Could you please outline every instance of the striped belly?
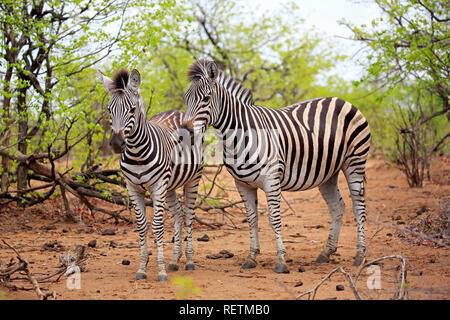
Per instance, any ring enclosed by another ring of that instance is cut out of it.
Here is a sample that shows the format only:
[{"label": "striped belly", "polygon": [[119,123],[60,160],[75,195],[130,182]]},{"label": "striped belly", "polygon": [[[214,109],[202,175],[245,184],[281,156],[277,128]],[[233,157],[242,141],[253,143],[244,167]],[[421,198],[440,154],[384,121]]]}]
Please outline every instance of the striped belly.
[{"label": "striped belly", "polygon": [[361,136],[370,136],[367,122],[359,110],[348,102],[338,98],[326,98],[322,99],[316,99],[286,108],[286,116],[289,120],[288,137],[284,142],[282,150],[285,167],[281,181],[282,190],[293,191],[310,189],[320,185],[326,181],[339,171],[345,163],[347,157],[353,152],[355,144]]}]

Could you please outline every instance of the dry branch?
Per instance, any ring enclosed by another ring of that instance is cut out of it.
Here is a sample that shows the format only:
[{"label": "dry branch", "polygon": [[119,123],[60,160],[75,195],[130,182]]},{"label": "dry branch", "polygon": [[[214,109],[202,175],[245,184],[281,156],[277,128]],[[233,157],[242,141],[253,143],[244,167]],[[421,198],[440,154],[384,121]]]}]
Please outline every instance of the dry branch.
[{"label": "dry branch", "polygon": [[51,296],[54,300],[56,297],[56,292],[48,293],[44,294],[41,289],[36,279],[31,272],[28,267],[28,263],[18,252],[18,251],[4,240],[1,241],[9,248],[15,252],[18,263],[14,264],[13,265],[11,260],[9,264],[5,269],[0,269],[0,282],[4,285],[9,288],[24,290],[32,290],[29,288],[19,287],[11,284],[10,281],[11,281],[10,276],[14,273],[20,271],[25,272],[27,278],[32,285],[38,297],[42,300],[46,300]]},{"label": "dry branch", "polygon": [[[0,149],[0,155],[17,161],[34,173],[28,176],[33,180],[46,181],[45,187],[52,188],[41,196],[37,196],[34,194],[28,195],[33,191],[45,188],[41,186],[30,188],[26,190],[4,192],[0,193],[0,198],[9,199],[4,204],[14,201],[24,203],[29,206],[45,201],[52,196],[57,186],[60,188],[67,217],[70,221],[76,221],[69,204],[67,193],[70,193],[80,200],[90,210],[92,215],[96,212],[106,213],[117,220],[120,219],[129,223],[133,223],[133,220],[123,216],[120,213],[130,208],[130,202],[128,197],[125,193],[115,192],[116,191],[106,193],[97,186],[99,184],[104,184],[122,187],[126,186],[120,175],[120,170],[100,170],[98,165],[94,166],[86,171],[69,176],[66,171],[64,174],[55,169],[55,165],[50,152],[46,153],[38,154],[25,155],[17,151],[11,153],[7,150]],[[244,201],[241,200],[233,202],[222,198],[212,197],[213,188],[223,189],[216,180],[224,165],[207,165],[206,163],[205,167],[217,169],[211,182],[211,187],[206,194],[199,193],[199,203],[194,207],[206,212],[213,211],[218,211],[223,213],[226,218],[230,219],[231,223],[236,227],[228,215],[227,209],[236,207]],[[113,211],[100,206],[95,205],[90,199],[98,199],[110,203],[124,207],[118,210]],[[207,223],[199,219],[195,219],[200,223],[213,228],[220,226]],[[148,206],[152,206],[152,201],[148,197],[144,203]],[[47,158],[50,162],[50,166],[42,161]]]},{"label": "dry branch", "polygon": [[308,294],[308,299],[314,299],[318,289],[321,285],[335,273],[338,272],[342,273],[346,278],[354,295],[357,300],[362,300],[361,296],[356,287],[357,280],[360,275],[362,270],[374,264],[376,264],[380,261],[390,259],[399,259],[401,263],[400,274],[399,292],[395,294],[392,299],[396,299],[400,300],[405,299],[406,295],[405,293],[406,279],[406,260],[400,255],[389,255],[391,256],[386,256],[375,259],[369,262],[365,263],[360,266],[352,279],[351,275],[345,271],[342,267],[338,267],[334,269],[328,274],[318,283],[310,290],[300,294],[295,298],[298,299]]}]

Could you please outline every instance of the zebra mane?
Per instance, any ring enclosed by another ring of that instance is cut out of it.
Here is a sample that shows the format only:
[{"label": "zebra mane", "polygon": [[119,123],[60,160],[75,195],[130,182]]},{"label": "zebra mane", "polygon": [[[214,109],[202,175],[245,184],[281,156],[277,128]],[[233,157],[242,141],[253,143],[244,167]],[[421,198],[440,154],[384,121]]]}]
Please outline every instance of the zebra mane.
[{"label": "zebra mane", "polygon": [[192,63],[191,65],[188,69],[187,74],[188,80],[191,81],[195,80],[196,78],[200,78],[204,76],[207,76],[207,71],[206,69],[207,65],[212,61],[205,59],[199,59]]},{"label": "zebra mane", "polygon": [[238,80],[229,75],[223,71],[219,69],[219,74],[217,78],[218,83],[222,85],[224,89],[233,94],[233,95],[237,100],[242,102],[247,105],[251,105],[254,104],[253,96],[251,90],[245,87],[245,85]]},{"label": "zebra mane", "polygon": [[[253,96],[251,90],[245,87],[245,85],[238,80],[229,75],[220,69],[217,78],[217,82],[222,85],[224,89],[231,93],[240,101],[246,104],[254,104]],[[187,75],[190,82],[197,78],[208,77],[207,67],[211,60],[203,59],[197,59],[188,69]]]},{"label": "zebra mane", "polygon": [[115,72],[112,78],[112,81],[111,90],[124,89],[125,89],[128,83],[129,75],[130,74],[128,70],[124,68],[122,68]]}]

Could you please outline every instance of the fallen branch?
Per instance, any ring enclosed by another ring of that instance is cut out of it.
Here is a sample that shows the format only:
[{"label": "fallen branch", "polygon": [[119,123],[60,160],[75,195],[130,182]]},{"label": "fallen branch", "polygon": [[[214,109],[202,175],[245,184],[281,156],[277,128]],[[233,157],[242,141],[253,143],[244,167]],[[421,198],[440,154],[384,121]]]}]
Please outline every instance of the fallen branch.
[{"label": "fallen branch", "polygon": [[[46,300],[50,297],[56,300],[56,294],[55,292],[44,294],[39,286],[38,282],[30,271],[28,267],[28,263],[18,252],[18,251],[4,240],[1,241],[9,248],[15,252],[18,263],[14,268],[12,265],[7,268],[7,270],[0,270],[0,279],[3,284],[8,287],[12,288],[11,284],[9,283],[9,279],[11,275],[15,272],[20,271],[24,271],[29,281],[32,285],[36,293],[41,300]],[[22,287],[14,286],[15,289],[19,289],[28,290]]]},{"label": "fallen branch", "polygon": [[300,294],[295,298],[298,299],[308,294],[308,299],[314,299],[317,292],[320,286],[335,273],[338,272],[342,273],[346,278],[354,295],[357,300],[362,300],[361,296],[356,287],[357,280],[360,275],[362,270],[374,264],[376,264],[380,261],[388,259],[398,259],[401,261],[399,290],[400,291],[391,298],[400,300],[405,299],[406,295],[405,293],[406,275],[406,262],[404,258],[400,255],[391,255],[378,258],[366,263],[362,264],[358,269],[353,279],[342,267],[338,267],[334,269],[328,274],[318,283],[310,290]]}]

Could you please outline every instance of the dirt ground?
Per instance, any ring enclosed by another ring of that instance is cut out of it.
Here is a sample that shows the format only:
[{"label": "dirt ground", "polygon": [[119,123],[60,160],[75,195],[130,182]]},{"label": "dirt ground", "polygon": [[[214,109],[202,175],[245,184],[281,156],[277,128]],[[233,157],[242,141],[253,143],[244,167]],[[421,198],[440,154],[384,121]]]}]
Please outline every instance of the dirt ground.
[{"label": "dirt ground", "polygon": [[[345,180],[341,174],[339,184],[346,206],[337,252],[329,263],[320,264],[312,263],[326,243],[330,222],[326,204],[317,189],[293,193],[283,193],[282,210],[282,233],[287,252],[286,257],[290,274],[277,274],[273,271],[276,260],[276,248],[274,234],[269,224],[264,194],[259,190],[261,213],[259,221],[261,253],[257,258],[258,265],[255,269],[240,271],[240,267],[249,251],[249,231],[243,210],[233,209],[227,215],[197,211],[197,216],[203,221],[224,223],[222,227],[215,229],[196,223],[193,235],[194,241],[196,271],[185,271],[182,257],[179,271],[168,271],[169,281],[157,283],[156,262],[156,248],[150,233],[148,244],[151,252],[146,280],[134,280],[139,262],[138,237],[135,226],[121,222],[116,225],[112,219],[102,223],[89,221],[86,211],[82,223],[64,223],[61,201],[56,199],[26,210],[12,205],[0,207],[0,237],[16,248],[28,263],[36,277],[45,277],[59,268],[59,256],[79,244],[87,245],[89,241],[97,239],[96,247],[87,247],[86,271],[81,273],[79,290],[73,288],[64,276],[56,283],[41,283],[46,292],[55,291],[58,299],[225,299],[294,299],[297,295],[311,289],[334,268],[340,266],[353,275],[359,269],[352,265],[356,247],[356,226],[351,208],[351,201]],[[369,222],[366,223],[366,238],[370,243],[367,255],[368,260],[394,254],[403,256],[407,261],[407,290],[409,299],[450,299],[449,247],[400,231],[418,225],[425,232],[435,231],[441,218],[450,211],[450,158],[440,158],[433,163],[431,181],[426,181],[423,188],[409,188],[403,175],[398,169],[390,167],[381,159],[370,159],[368,163],[366,195]],[[398,260],[386,260],[378,264],[381,289],[368,288],[368,278],[373,275],[363,270],[356,287],[364,299],[390,299],[398,287]],[[333,299],[342,300],[355,298],[345,277],[338,272],[322,284],[314,299]],[[1,299],[37,299],[34,291],[10,290],[0,285]],[[165,254],[167,265],[172,253],[172,218],[165,219]],[[0,261],[7,263],[15,254],[0,241]],[[234,254],[231,258],[210,259],[206,256],[226,250]],[[224,170],[218,179],[229,188],[234,187],[230,175]],[[223,195],[230,199],[238,199],[237,193],[231,191]],[[104,229],[115,229],[115,235],[101,235]],[[196,241],[205,234],[209,235],[209,242]],[[44,244],[54,242],[58,244],[52,248],[44,248]],[[13,281],[16,285],[30,286],[25,281]],[[384,223],[381,230],[373,221]],[[148,207],[147,213],[150,218],[153,210]],[[344,290],[337,290],[336,285],[342,285]],[[129,264],[122,264],[123,260],[129,260]]]}]

